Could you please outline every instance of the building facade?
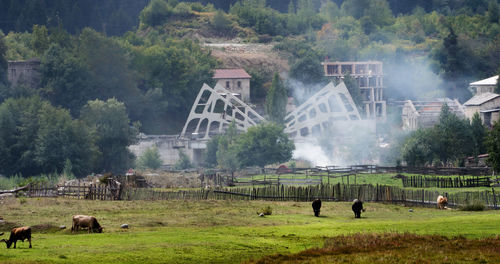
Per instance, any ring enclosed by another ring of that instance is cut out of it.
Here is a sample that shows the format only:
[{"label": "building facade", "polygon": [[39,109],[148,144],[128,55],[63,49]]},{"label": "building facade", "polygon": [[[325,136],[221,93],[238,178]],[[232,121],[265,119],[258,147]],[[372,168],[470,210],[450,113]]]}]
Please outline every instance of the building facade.
[{"label": "building facade", "polygon": [[32,59],[24,61],[8,61],[8,80],[14,88],[15,87],[21,85],[25,85],[31,88],[36,89],[38,88],[40,80],[40,75],[38,71],[40,66],[40,60],[36,59]]},{"label": "building facade", "polygon": [[250,82],[251,76],[243,69],[216,69],[213,78],[217,81],[216,85],[219,85],[241,99],[242,100],[247,103],[250,102]]},{"label": "building facade", "polygon": [[363,102],[362,109],[360,114],[365,119],[374,119],[384,121],[386,120],[386,111],[387,105],[384,99],[383,67],[383,63],[379,61],[353,62],[330,62],[326,61],[321,63],[323,64],[325,76],[339,80],[344,78],[348,74],[357,80],[362,98]]},{"label": "building facade", "polygon": [[452,100],[447,98],[439,99],[433,101],[417,101],[407,100],[404,105],[402,109],[402,126],[403,130],[411,131],[416,130],[420,128],[428,128],[433,126],[439,122],[439,118],[442,106],[446,103],[450,109],[450,111],[461,118],[465,118],[466,116],[464,107],[456,100]]}]

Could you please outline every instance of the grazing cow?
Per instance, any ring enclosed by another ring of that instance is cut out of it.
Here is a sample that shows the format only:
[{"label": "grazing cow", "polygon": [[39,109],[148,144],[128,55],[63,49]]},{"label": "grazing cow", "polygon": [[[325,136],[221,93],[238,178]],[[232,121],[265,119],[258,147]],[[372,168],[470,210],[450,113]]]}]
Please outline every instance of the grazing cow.
[{"label": "grazing cow", "polygon": [[365,209],[363,208],[363,204],[361,200],[356,199],[353,201],[352,208],[352,209],[355,215],[355,218],[360,218],[361,216],[361,212],[363,211],[364,213]]},{"label": "grazing cow", "polygon": [[[32,248],[31,239],[31,227],[28,226],[24,227],[12,228],[10,236],[8,240],[2,239],[0,242],[2,242],[2,241],[6,243],[7,248],[11,248],[12,243],[14,243],[14,247],[12,248],[16,248],[16,246],[17,240],[21,240],[23,243],[26,238],[29,242],[29,248]],[[3,233],[0,234],[1,236]]]},{"label": "grazing cow", "polygon": [[438,209],[447,209],[448,200],[447,197],[442,197],[444,196],[440,195],[437,198],[437,205]]},{"label": "grazing cow", "polygon": [[314,214],[317,218],[318,216],[319,218],[321,205],[321,201],[320,199],[316,199],[312,202],[312,206],[314,213]]},{"label": "grazing cow", "polygon": [[102,228],[98,223],[96,218],[92,216],[80,215],[74,215],[73,218],[73,224],[71,230],[72,232],[76,232],[80,228],[88,228],[88,233],[95,232],[102,233]]}]

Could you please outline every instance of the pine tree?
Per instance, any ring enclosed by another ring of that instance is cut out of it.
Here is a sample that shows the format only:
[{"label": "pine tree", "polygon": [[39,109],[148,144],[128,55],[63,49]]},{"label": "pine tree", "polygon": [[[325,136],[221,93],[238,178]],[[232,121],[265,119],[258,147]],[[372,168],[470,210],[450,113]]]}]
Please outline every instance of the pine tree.
[{"label": "pine tree", "polygon": [[286,114],[286,110],[287,100],[288,100],[286,91],[284,86],[280,78],[278,73],[275,73],[273,79],[271,87],[266,98],[266,110],[269,117],[271,121],[280,124],[284,124],[284,119]]}]

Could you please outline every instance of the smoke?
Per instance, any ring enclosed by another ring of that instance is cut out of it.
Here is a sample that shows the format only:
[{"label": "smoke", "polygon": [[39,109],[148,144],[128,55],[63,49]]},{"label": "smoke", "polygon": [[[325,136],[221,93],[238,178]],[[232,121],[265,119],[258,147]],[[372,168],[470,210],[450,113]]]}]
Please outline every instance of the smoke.
[{"label": "smoke", "polygon": [[[327,165],[344,166],[358,164],[372,164],[377,162],[377,141],[375,120],[351,120],[347,117],[345,121],[339,119],[335,120],[331,120],[332,124],[327,128],[322,124],[321,133],[315,133],[311,132],[309,136],[305,138],[300,138],[295,140],[296,149],[293,156],[296,159],[306,160],[316,166],[323,166]],[[293,94],[298,105],[306,101],[312,95],[324,87],[324,84],[311,85],[307,85],[295,80],[289,80],[286,85]]]},{"label": "smoke", "polygon": [[441,77],[436,74],[432,69],[432,64],[425,58],[420,57],[404,60],[406,61],[390,61],[384,64],[384,84],[386,88],[384,92],[386,100],[428,100],[445,97],[445,91],[443,88],[445,84]]}]

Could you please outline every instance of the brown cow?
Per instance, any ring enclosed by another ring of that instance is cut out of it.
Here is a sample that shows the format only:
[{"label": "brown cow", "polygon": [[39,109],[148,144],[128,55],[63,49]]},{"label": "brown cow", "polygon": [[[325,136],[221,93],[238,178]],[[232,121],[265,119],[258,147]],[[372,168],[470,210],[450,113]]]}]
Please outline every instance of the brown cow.
[{"label": "brown cow", "polygon": [[437,198],[437,205],[438,209],[447,209],[448,200],[447,197],[445,197],[441,195],[440,194]]},{"label": "brown cow", "polygon": [[71,230],[72,232],[76,232],[80,228],[88,228],[88,233],[95,232],[102,233],[102,228],[95,217],[91,216],[81,215],[74,215],[73,218],[73,224]]},{"label": "brown cow", "polygon": [[12,243],[14,243],[14,247],[12,248],[16,248],[16,244],[17,240],[21,240],[23,243],[26,238],[29,242],[29,248],[32,248],[31,239],[31,227],[28,226],[24,227],[12,228],[9,240],[2,239],[0,242],[5,242],[7,246],[7,248],[11,248]]}]

